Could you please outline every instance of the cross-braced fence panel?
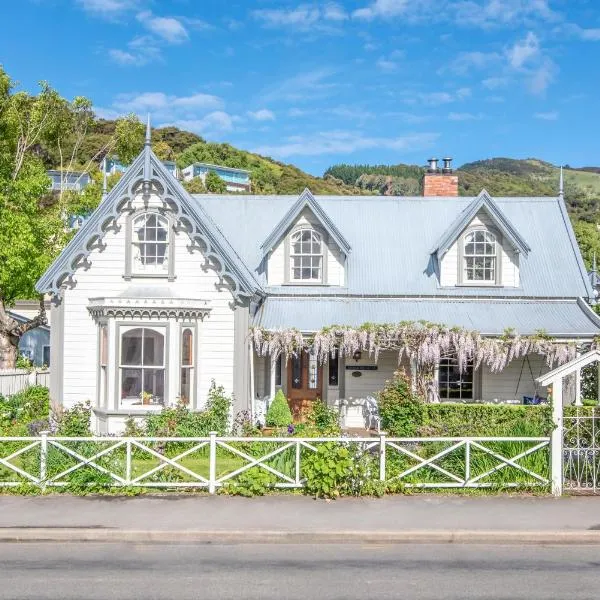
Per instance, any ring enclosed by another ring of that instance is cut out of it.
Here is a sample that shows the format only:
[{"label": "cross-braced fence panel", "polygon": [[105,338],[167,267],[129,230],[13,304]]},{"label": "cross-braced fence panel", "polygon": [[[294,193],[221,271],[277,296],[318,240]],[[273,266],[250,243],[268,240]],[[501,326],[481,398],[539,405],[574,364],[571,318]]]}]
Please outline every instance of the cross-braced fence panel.
[{"label": "cross-braced fence panel", "polygon": [[307,466],[321,450],[347,448],[355,462],[364,462],[368,466],[361,476],[380,483],[393,491],[403,488],[464,488],[548,486],[550,481],[549,438],[388,438],[385,434],[367,438],[232,437],[178,438],[158,437],[136,438],[122,437],[66,438],[42,434],[41,438],[0,438],[0,486],[34,485],[40,487],[85,486],[168,488],[204,488],[213,494],[221,487],[246,485],[251,476],[261,472],[268,488],[305,488]]}]

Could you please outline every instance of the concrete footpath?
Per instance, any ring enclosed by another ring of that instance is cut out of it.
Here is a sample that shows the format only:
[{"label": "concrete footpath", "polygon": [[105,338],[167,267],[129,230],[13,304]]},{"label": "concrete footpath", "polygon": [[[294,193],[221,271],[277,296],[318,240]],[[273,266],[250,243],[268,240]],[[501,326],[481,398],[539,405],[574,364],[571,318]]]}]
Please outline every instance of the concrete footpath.
[{"label": "concrete footpath", "polygon": [[274,496],[248,499],[235,497],[173,495],[135,497],[74,497],[65,495],[34,497],[0,496],[0,542],[25,541],[74,541],[236,543],[324,543],[345,542],[368,543],[443,543],[600,544],[600,497],[566,497],[560,498],[503,496],[487,497],[465,497],[432,495],[392,496],[379,499],[345,499],[326,501],[300,496]]}]

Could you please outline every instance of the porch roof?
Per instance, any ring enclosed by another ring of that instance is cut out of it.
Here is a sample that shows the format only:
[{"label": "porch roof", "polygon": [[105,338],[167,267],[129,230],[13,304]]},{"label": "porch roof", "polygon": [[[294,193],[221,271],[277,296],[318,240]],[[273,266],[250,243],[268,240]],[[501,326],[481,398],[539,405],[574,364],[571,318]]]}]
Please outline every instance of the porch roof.
[{"label": "porch roof", "polygon": [[576,338],[597,336],[600,332],[600,319],[582,300],[545,300],[477,299],[460,300],[454,299],[409,298],[319,297],[268,297],[260,308],[254,318],[254,325],[270,329],[294,327],[304,332],[313,332],[335,324],[339,325],[358,326],[367,323],[396,323],[404,321],[425,321],[476,330],[485,335],[501,335],[508,327],[523,335],[530,335],[542,330],[553,337]]}]

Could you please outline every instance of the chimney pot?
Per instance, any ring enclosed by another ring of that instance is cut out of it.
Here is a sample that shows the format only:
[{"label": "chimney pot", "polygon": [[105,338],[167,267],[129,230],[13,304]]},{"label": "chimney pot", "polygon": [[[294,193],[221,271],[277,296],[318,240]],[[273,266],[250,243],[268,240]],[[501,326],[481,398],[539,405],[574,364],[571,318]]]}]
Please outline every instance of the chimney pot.
[{"label": "chimney pot", "polygon": [[438,159],[436,158],[431,158],[427,161],[429,164],[428,172],[433,173],[437,173],[438,171]]},{"label": "chimney pot", "polygon": [[452,158],[450,157],[446,157],[444,158],[443,159],[443,165],[442,172],[446,174],[448,174],[452,173],[453,169],[452,168]]}]

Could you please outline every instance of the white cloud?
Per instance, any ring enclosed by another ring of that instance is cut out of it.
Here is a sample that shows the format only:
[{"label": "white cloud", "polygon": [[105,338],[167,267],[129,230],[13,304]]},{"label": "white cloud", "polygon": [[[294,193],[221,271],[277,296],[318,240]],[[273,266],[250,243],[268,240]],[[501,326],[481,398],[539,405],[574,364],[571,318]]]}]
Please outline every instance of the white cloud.
[{"label": "white cloud", "polygon": [[147,36],[139,36],[130,41],[127,45],[127,49],[118,49],[114,48],[108,50],[108,56],[114,62],[122,66],[143,66],[149,63],[162,60],[162,55],[160,50],[156,44],[154,38]]},{"label": "white cloud", "polygon": [[463,87],[454,91],[432,92],[421,92],[409,95],[405,95],[404,100],[407,104],[414,104],[418,103],[430,106],[438,106],[464,100],[471,96],[471,88]]},{"label": "white cloud", "polygon": [[479,113],[480,114],[476,114],[465,112],[450,112],[447,118],[451,121],[464,121],[479,120],[483,119],[483,115]]},{"label": "white cloud", "polygon": [[536,119],[548,121],[554,121],[558,120],[560,114],[556,111],[550,111],[548,112],[538,112],[534,114],[534,118]]},{"label": "white cloud", "polygon": [[549,86],[554,80],[558,69],[554,63],[549,59],[546,59],[529,74],[527,83],[530,90],[533,94],[543,94]]},{"label": "white cloud", "polygon": [[250,111],[247,112],[248,116],[254,120],[259,121],[272,121],[276,119],[275,114],[271,110],[265,109],[261,109],[254,112]]},{"label": "white cloud", "polygon": [[561,27],[556,28],[555,33],[560,34],[564,32],[583,41],[600,41],[600,28],[585,28],[573,23],[569,23]]},{"label": "white cloud", "polygon": [[370,20],[379,19],[383,20],[402,19],[406,21],[424,20],[430,22],[451,22],[458,26],[489,28],[501,26],[528,25],[541,21],[556,21],[560,19],[560,15],[551,9],[547,0],[373,0],[365,6],[353,11],[352,16],[357,19]]},{"label": "white cloud", "polygon": [[330,95],[338,85],[328,80],[334,73],[333,69],[324,68],[298,74],[282,81],[262,92],[261,98],[266,102],[279,101],[285,101],[300,102],[317,98],[322,98]]},{"label": "white cloud", "polygon": [[355,18],[367,20],[372,20],[378,18],[386,19],[398,17],[404,15],[410,8],[411,4],[411,0],[376,0],[369,5],[369,6],[355,10],[351,15]]},{"label": "white cloud", "polygon": [[118,96],[113,104],[114,107],[126,112],[133,112],[140,113],[158,111],[189,110],[209,110],[221,108],[224,102],[218,97],[213,95],[200,93],[187,96],[180,96],[168,95],[162,92],[145,92],[140,94],[122,94]]},{"label": "white cloud", "polygon": [[138,21],[144,25],[147,29],[160,38],[171,44],[178,44],[187,41],[189,37],[187,30],[179,20],[173,17],[162,17],[156,16],[150,11],[144,11],[137,14]]},{"label": "white cloud", "polygon": [[285,143],[277,145],[266,145],[257,147],[253,151],[263,155],[285,158],[292,156],[311,156],[333,154],[351,154],[357,151],[376,148],[398,151],[412,151],[431,147],[440,135],[436,133],[416,133],[398,137],[384,137],[366,136],[361,133],[342,131],[326,131],[311,135],[290,137]]},{"label": "white cloud", "polygon": [[293,8],[261,9],[252,11],[252,16],[262,22],[264,26],[273,28],[286,27],[304,31],[307,30],[312,30],[327,22],[334,23],[346,20],[348,16],[343,7],[338,3],[330,2],[322,6],[318,6],[303,4]]},{"label": "white cloud", "polygon": [[479,51],[471,51],[469,52],[461,52],[448,66],[441,69],[441,73],[447,69],[459,75],[465,75],[469,74],[476,69],[484,69],[496,64],[501,58],[501,54],[494,52],[487,53]]},{"label": "white cloud", "polygon": [[200,118],[185,118],[162,122],[160,124],[161,127],[170,126],[175,126],[182,129],[205,135],[218,135],[224,133],[231,132],[234,128],[234,124],[240,120],[240,118],[223,111],[215,111]]},{"label": "white cloud", "polygon": [[530,25],[538,21],[556,21],[561,17],[550,8],[548,0],[487,0],[483,2],[477,2],[473,0],[463,0],[449,3],[448,10],[452,15],[457,25],[467,25],[484,28],[522,24]]},{"label": "white cloud", "polygon": [[498,76],[490,77],[483,80],[482,83],[483,86],[488,89],[493,90],[499,89],[505,87],[509,84],[510,80],[508,77]]},{"label": "white cloud", "polygon": [[77,2],[82,8],[88,12],[96,14],[100,16],[111,17],[134,8],[137,4],[137,0],[77,0]]},{"label": "white cloud", "polygon": [[376,61],[376,65],[379,70],[386,72],[392,72],[397,70],[398,66],[396,62],[385,58],[386,57],[381,57]]},{"label": "white cloud", "polygon": [[520,69],[529,62],[539,56],[540,52],[540,47],[539,40],[536,34],[530,31],[523,40],[517,41],[507,52],[507,56],[512,67],[516,69]]}]

